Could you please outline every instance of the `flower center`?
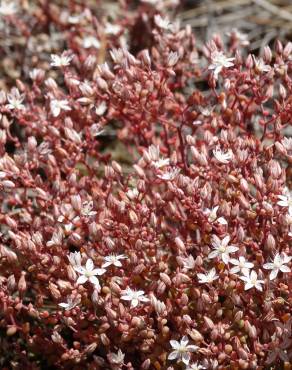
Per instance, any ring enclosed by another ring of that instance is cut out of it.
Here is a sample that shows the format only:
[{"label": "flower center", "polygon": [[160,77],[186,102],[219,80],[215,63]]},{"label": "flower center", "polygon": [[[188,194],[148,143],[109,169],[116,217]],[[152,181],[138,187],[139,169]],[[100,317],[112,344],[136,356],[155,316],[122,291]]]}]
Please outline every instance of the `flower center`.
[{"label": "flower center", "polygon": [[226,247],[222,245],[220,245],[219,250],[219,252],[224,253],[226,251]]}]

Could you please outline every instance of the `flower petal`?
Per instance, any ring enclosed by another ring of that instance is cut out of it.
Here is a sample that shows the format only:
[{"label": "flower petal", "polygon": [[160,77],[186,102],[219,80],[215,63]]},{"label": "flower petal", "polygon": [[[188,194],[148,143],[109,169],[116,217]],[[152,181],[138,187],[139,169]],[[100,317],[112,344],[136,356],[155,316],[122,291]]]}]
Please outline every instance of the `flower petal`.
[{"label": "flower petal", "polygon": [[274,269],[274,263],[267,263],[263,265],[263,268],[266,269]]},{"label": "flower petal", "polygon": [[170,340],[170,345],[171,343],[172,348],[177,349],[178,349],[180,345],[178,341],[174,340]]},{"label": "flower petal", "polygon": [[94,269],[94,265],[92,259],[88,259],[86,263],[86,270],[88,271],[92,271]]},{"label": "flower petal", "polygon": [[100,286],[99,281],[96,276],[90,276],[89,279],[90,282],[95,285],[99,286],[99,284]]},{"label": "flower petal", "polygon": [[270,274],[270,280],[274,280],[277,276],[279,271],[279,269],[273,269]]},{"label": "flower petal", "polygon": [[182,355],[182,362],[187,365],[189,364],[190,358],[190,354],[186,352],[185,351]]},{"label": "flower petal", "polygon": [[81,277],[80,275],[76,282],[78,285],[81,284],[83,284],[88,281],[88,279],[85,275],[81,275]]},{"label": "flower petal", "polygon": [[219,254],[217,250],[213,250],[215,251],[210,252],[208,256],[208,258],[213,259],[211,258],[216,258],[218,255]]},{"label": "flower petal", "polygon": [[170,360],[174,360],[178,358],[179,358],[179,353],[178,351],[174,351],[172,352],[168,355],[168,359]]},{"label": "flower petal", "polygon": [[135,299],[132,299],[131,303],[131,307],[135,308],[136,307],[137,307],[139,303],[138,299],[134,298]]},{"label": "flower petal", "polygon": [[199,347],[195,345],[188,345],[187,348],[188,351],[192,352],[196,352]]},{"label": "flower petal", "polygon": [[280,271],[285,272],[289,272],[292,270],[287,266],[283,265],[280,267]]},{"label": "flower petal", "polygon": [[238,266],[234,266],[236,267],[231,268],[230,272],[234,274],[238,273],[239,271],[240,273],[240,268]]},{"label": "flower petal", "polygon": [[248,282],[245,284],[245,286],[244,290],[248,290],[254,287],[254,285],[252,283]]}]

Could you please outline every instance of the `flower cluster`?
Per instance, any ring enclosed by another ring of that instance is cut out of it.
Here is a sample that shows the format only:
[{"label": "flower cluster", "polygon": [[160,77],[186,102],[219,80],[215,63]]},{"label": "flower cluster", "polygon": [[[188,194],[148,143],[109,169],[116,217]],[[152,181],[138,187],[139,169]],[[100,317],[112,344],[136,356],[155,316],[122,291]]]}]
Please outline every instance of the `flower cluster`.
[{"label": "flower cluster", "polygon": [[7,80],[0,92],[0,221],[0,326],[1,368],[32,369],[36,368],[81,369],[246,369],[282,368],[292,361],[292,281],[291,277],[292,213],[291,181],[292,145],[291,133],[292,101],[292,44],[277,42],[273,50],[267,47],[257,56],[248,53],[246,38],[241,36],[241,49],[233,49],[234,29],[226,39],[216,35],[202,47],[198,46],[191,28],[168,18],[164,12],[177,6],[179,1],[143,0],[136,9],[127,12],[121,7],[119,16],[110,18],[102,6],[100,16],[93,14],[89,2],[72,2],[76,7],[60,8],[52,2],[42,2],[32,10],[23,4],[1,1],[0,16],[10,38],[3,53],[13,45],[14,35],[21,32],[25,41],[23,64]]}]

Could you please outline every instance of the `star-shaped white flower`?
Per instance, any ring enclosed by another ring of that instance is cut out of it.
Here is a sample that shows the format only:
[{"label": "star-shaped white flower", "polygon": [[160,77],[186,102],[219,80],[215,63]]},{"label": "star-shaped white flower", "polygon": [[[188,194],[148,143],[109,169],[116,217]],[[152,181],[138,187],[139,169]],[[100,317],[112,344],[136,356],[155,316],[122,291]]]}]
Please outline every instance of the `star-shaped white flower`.
[{"label": "star-shaped white flower", "polygon": [[101,116],[106,112],[107,108],[107,106],[105,102],[101,102],[95,109],[95,113],[99,116]]},{"label": "star-shaped white flower", "polygon": [[218,219],[217,212],[220,206],[217,206],[212,209],[208,209],[208,208],[204,210],[204,212],[208,217],[208,221],[211,223],[217,222],[221,224],[222,225],[227,225],[227,222],[225,218],[223,217],[219,217]]},{"label": "star-shaped white flower", "polygon": [[246,260],[245,257],[241,256],[240,255],[239,259],[235,259],[231,258],[229,262],[235,266],[231,268],[230,272],[234,274],[235,274],[239,272],[245,273],[243,272],[246,271],[254,267],[254,264]]},{"label": "star-shaped white flower", "polygon": [[287,151],[292,151],[292,137],[284,137],[281,142],[281,143]]},{"label": "star-shaped white flower", "polygon": [[198,362],[195,363],[187,365],[189,366],[184,370],[202,370],[207,368],[199,364],[198,363]]},{"label": "star-shaped white flower", "polygon": [[211,63],[209,67],[208,68],[209,70],[213,70],[215,79],[217,79],[219,74],[222,70],[224,68],[229,68],[235,65],[232,62],[236,59],[234,58],[230,58],[226,57],[222,51],[217,51],[216,49],[211,55]]},{"label": "star-shaped white flower", "polygon": [[200,273],[197,274],[199,283],[212,283],[213,281],[217,280],[219,276],[215,274],[217,273],[216,272],[215,268],[212,268],[211,270],[204,274]]},{"label": "star-shaped white flower", "polygon": [[109,23],[106,23],[104,30],[105,34],[117,35],[121,30],[121,27],[118,25],[113,24]]},{"label": "star-shaped white flower", "polygon": [[170,344],[171,344],[173,351],[169,354],[168,359],[171,360],[176,360],[181,361],[185,364],[188,365],[190,360],[190,352],[195,352],[200,347],[193,345],[188,345],[189,341],[187,337],[188,336],[183,336],[179,343],[177,340],[170,340]]},{"label": "star-shaped white flower", "polygon": [[96,37],[92,35],[87,35],[83,40],[82,44],[85,49],[92,48],[99,49],[101,44],[100,43],[100,42]]},{"label": "star-shaped white flower", "polygon": [[68,258],[70,263],[73,267],[77,266],[81,266],[81,263],[82,257],[80,252],[76,252],[72,253],[72,252],[67,256]]},{"label": "star-shaped white flower", "polygon": [[248,290],[252,288],[256,288],[257,290],[261,291],[263,290],[261,284],[265,284],[263,280],[258,280],[256,271],[252,270],[253,271],[245,270],[244,271],[244,276],[242,276],[239,278],[245,282],[245,290]]},{"label": "star-shaped white flower", "polygon": [[100,124],[97,123],[90,126],[90,134],[92,137],[96,137],[104,134],[105,132],[105,131]]},{"label": "star-shaped white flower", "polygon": [[228,245],[230,240],[229,234],[221,240],[215,235],[212,238],[212,245],[214,250],[213,251],[209,253],[208,258],[215,258],[217,257],[221,259],[226,264],[229,262],[230,258],[229,254],[232,253],[236,252],[239,248],[231,245]]},{"label": "star-shaped white flower", "polygon": [[12,110],[21,110],[25,109],[25,107],[22,103],[24,99],[25,95],[24,94],[20,94],[19,90],[17,88],[13,88],[11,91],[11,93],[7,95],[7,99],[9,103],[9,104],[6,105],[6,108]]},{"label": "star-shaped white flower", "polygon": [[219,147],[217,147],[213,150],[213,154],[217,161],[218,161],[221,163],[226,164],[230,162],[233,158],[233,153],[230,149],[226,151],[222,151]]},{"label": "star-shaped white flower", "polygon": [[51,54],[51,58],[52,60],[50,64],[51,66],[58,67],[64,67],[69,66],[71,61],[72,61],[73,57],[74,56],[66,54],[66,52],[63,52],[61,55],[61,56],[55,54]]},{"label": "star-shaped white flower", "polygon": [[62,303],[59,303],[58,305],[63,308],[67,311],[68,310],[70,310],[77,306],[80,302],[80,298],[75,297],[71,298],[73,297],[68,297],[67,302],[66,304],[66,302]]},{"label": "star-shaped white flower", "polygon": [[88,217],[96,215],[98,213],[95,211],[93,211],[93,202],[92,200],[90,201],[85,201],[82,203],[81,214],[86,217]]},{"label": "star-shaped white flower", "polygon": [[173,180],[177,177],[180,172],[180,168],[170,168],[170,169],[161,174],[157,174],[157,177],[163,180],[167,181],[171,181]]},{"label": "star-shaped white flower", "polygon": [[61,112],[61,110],[68,111],[72,110],[71,109],[70,105],[69,107],[69,102],[66,100],[62,100],[53,99],[50,103],[50,108],[53,115],[55,117],[59,116],[59,115]]},{"label": "star-shaped white flower", "polygon": [[101,276],[99,275],[105,274],[106,270],[102,268],[94,268],[94,265],[92,259],[88,259],[85,266],[74,266],[74,270],[78,272],[80,275],[78,279],[77,280],[77,284],[83,284],[87,282],[88,281],[95,285],[95,286],[100,287],[99,281],[96,276],[97,275]]},{"label": "star-shaped white flower", "polygon": [[139,192],[137,188],[132,188],[134,189],[129,189],[126,193],[127,197],[131,200],[137,199],[139,196]]},{"label": "star-shaped white flower", "polygon": [[154,16],[154,21],[156,26],[164,30],[170,29],[172,28],[172,24],[170,22],[167,18],[162,18],[160,14]]},{"label": "star-shaped white flower", "polygon": [[277,253],[274,258],[274,260],[273,262],[264,264],[263,267],[265,269],[272,270],[270,273],[270,280],[274,280],[277,276],[279,272],[279,271],[284,272],[289,272],[292,270],[285,264],[287,264],[291,261],[292,257],[290,256],[288,256],[284,253],[281,254]]},{"label": "star-shaped white flower", "polygon": [[181,264],[182,264],[184,269],[188,270],[189,269],[193,269],[195,266],[195,261],[192,255],[191,255],[187,257],[180,257]]},{"label": "star-shaped white flower", "polygon": [[159,158],[158,160],[152,162],[153,166],[158,169],[169,165],[170,164],[170,160],[169,158],[163,159]]},{"label": "star-shaped white flower", "polygon": [[277,195],[280,200],[276,203],[282,207],[288,207],[288,212],[292,217],[292,192],[287,188],[284,189],[284,194],[282,195]]},{"label": "star-shaped white flower", "polygon": [[0,4],[0,15],[5,16],[9,16],[14,14],[17,13],[18,9],[17,4],[12,1],[3,0]]},{"label": "star-shaped white flower", "polygon": [[262,58],[257,59],[256,57],[253,57],[255,65],[255,67],[256,71],[260,73],[268,72],[273,68],[269,65],[266,65],[263,60]]},{"label": "star-shaped white flower", "polygon": [[114,365],[122,365],[124,361],[125,354],[119,349],[117,353],[114,353],[110,352],[107,356],[107,357],[110,363]]},{"label": "star-shaped white flower", "polygon": [[122,262],[121,264],[120,260],[125,259],[128,257],[124,255],[116,255],[112,254],[105,257],[104,256],[105,263],[103,263],[102,268],[105,268],[111,265],[118,267],[122,267]]},{"label": "star-shaped white flower", "polygon": [[231,39],[236,40],[236,41],[239,45],[246,46],[250,44],[250,42],[248,40],[248,35],[240,32],[240,31],[235,28],[234,28],[230,31],[232,32],[228,32],[225,34],[231,38]]},{"label": "star-shaped white flower", "polygon": [[144,296],[144,291],[140,290],[132,290],[131,288],[127,287],[126,290],[123,290],[122,293],[121,299],[128,301],[131,301],[131,307],[134,308],[140,303],[138,302],[148,302],[149,300],[148,298]]}]

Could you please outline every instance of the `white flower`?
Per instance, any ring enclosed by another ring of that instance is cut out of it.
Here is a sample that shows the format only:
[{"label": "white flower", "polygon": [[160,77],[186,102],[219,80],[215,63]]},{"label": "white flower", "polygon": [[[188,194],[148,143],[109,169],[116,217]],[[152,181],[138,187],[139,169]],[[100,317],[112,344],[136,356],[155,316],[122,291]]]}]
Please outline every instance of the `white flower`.
[{"label": "white flower", "polygon": [[207,368],[201,365],[197,363],[199,362],[194,363],[189,365],[188,366],[185,370],[202,370]]},{"label": "white flower", "polygon": [[106,111],[107,107],[106,103],[104,101],[100,103],[95,109],[95,111],[98,116],[102,116]]},{"label": "white flower", "polygon": [[180,173],[180,169],[178,168],[170,168],[170,169],[163,173],[157,175],[157,177],[163,180],[170,181],[174,180],[178,175]]},{"label": "white flower", "polygon": [[204,210],[204,213],[208,216],[208,220],[210,223],[217,222],[223,225],[227,225],[227,222],[225,218],[223,217],[219,217],[218,219],[217,212],[220,206],[217,206],[212,209],[208,209],[208,208]]},{"label": "white flower", "polygon": [[61,110],[68,111],[72,110],[71,109],[67,100],[60,100],[52,99],[50,103],[50,108],[54,117],[58,117],[61,112]]},{"label": "white flower", "polygon": [[61,245],[62,244],[63,236],[64,236],[63,231],[61,228],[58,228],[58,229],[54,231],[50,241],[49,241],[45,244],[49,247],[57,245]]},{"label": "white flower", "polygon": [[20,110],[25,109],[25,107],[22,103],[24,99],[25,94],[20,94],[19,90],[16,88],[12,88],[11,93],[9,94],[7,94],[7,99],[9,103],[9,104],[6,105],[6,108],[12,110]]},{"label": "white flower", "polygon": [[59,306],[65,309],[66,310],[70,310],[77,306],[80,302],[80,298],[75,297],[71,298],[73,297],[68,297],[67,302],[68,303],[59,303]]},{"label": "white flower", "polygon": [[0,4],[0,15],[5,16],[9,16],[15,14],[18,10],[17,4],[12,1],[3,0]]},{"label": "white flower", "polygon": [[192,345],[188,345],[189,340],[188,340],[187,336],[183,336],[183,337],[179,342],[175,340],[170,340],[170,343],[174,351],[171,352],[168,357],[169,360],[176,360],[181,361],[185,364],[188,365],[190,360],[190,352],[195,352],[198,348],[198,346]]},{"label": "white flower", "polygon": [[82,44],[85,49],[92,48],[99,49],[100,47],[100,41],[95,37],[91,35],[87,35],[83,40]]},{"label": "white flower", "polygon": [[81,252],[76,252],[72,253],[72,252],[68,255],[70,256],[67,256],[70,263],[73,267],[77,266],[81,266],[81,263],[82,257],[80,253]]},{"label": "white flower", "polygon": [[245,290],[248,290],[254,287],[255,288],[260,291],[262,291],[263,290],[261,284],[265,284],[263,280],[258,280],[257,278],[257,274],[254,270],[250,271],[248,270],[244,270],[244,276],[242,276],[239,278],[245,282]]},{"label": "white flower", "polygon": [[121,27],[119,25],[115,25],[110,23],[108,23],[105,25],[104,32],[107,34],[117,35],[121,30]]},{"label": "white flower", "polygon": [[137,188],[132,188],[134,189],[129,189],[126,193],[127,197],[131,200],[138,198],[139,194],[139,192]]},{"label": "white flower", "polygon": [[164,167],[169,165],[170,161],[170,159],[168,158],[164,159],[159,159],[155,161],[152,162],[153,166],[157,169]]},{"label": "white flower", "polygon": [[281,142],[284,147],[287,151],[292,151],[292,137],[284,137]]},{"label": "white flower", "polygon": [[177,63],[179,59],[179,54],[177,52],[173,52],[171,51],[168,56],[167,61],[167,66],[169,67],[173,67],[176,63],[177,65]]},{"label": "white flower", "polygon": [[292,195],[291,191],[287,190],[289,189],[287,188],[284,189],[284,194],[282,195],[278,195],[278,197],[280,200],[276,203],[282,207],[288,207],[288,212],[291,216],[292,214]]},{"label": "white flower", "polygon": [[36,68],[32,69],[29,73],[30,78],[34,81],[38,79],[39,78],[43,78],[44,76],[44,71],[40,69]]},{"label": "white flower", "polygon": [[110,363],[114,365],[122,365],[124,361],[125,354],[119,349],[117,353],[118,354],[110,352],[107,356],[107,357]]},{"label": "white flower", "polygon": [[216,147],[214,151],[213,149],[213,154],[217,160],[221,163],[226,164],[233,158],[233,154],[231,150],[230,149],[224,152],[218,147]]},{"label": "white flower", "polygon": [[121,48],[115,48],[111,50],[110,49],[110,54],[112,59],[114,63],[121,64],[125,59],[124,50]]},{"label": "white flower", "polygon": [[255,56],[253,56],[255,65],[255,68],[259,73],[268,72],[271,70],[271,66],[265,64],[262,58],[257,59]]},{"label": "white flower", "polygon": [[227,32],[226,35],[233,39],[235,39],[238,43],[239,45],[246,46],[250,44],[250,42],[248,40],[248,35],[240,32],[240,31],[234,28],[230,31],[232,32]]},{"label": "white flower", "polygon": [[287,264],[291,261],[292,257],[288,256],[284,253],[281,254],[277,253],[274,258],[274,261],[270,263],[267,263],[263,265],[263,268],[266,269],[272,270],[270,274],[270,280],[274,280],[277,276],[279,272],[279,271],[284,272],[289,272],[292,270],[285,264]]},{"label": "white flower", "polygon": [[89,130],[90,130],[90,135],[93,137],[99,136],[103,134],[105,131],[100,124],[96,123],[91,126]]},{"label": "white flower", "polygon": [[102,266],[102,268],[105,268],[111,265],[113,265],[117,267],[121,267],[122,265],[123,264],[119,261],[122,259],[126,259],[128,257],[124,255],[113,255],[114,254],[104,257],[105,262]]},{"label": "white flower", "polygon": [[199,273],[197,274],[199,283],[210,283],[216,280],[220,276],[216,275],[216,271],[215,268],[213,268],[205,274]]},{"label": "white flower", "polygon": [[69,55],[65,52],[64,52],[60,55],[62,56],[59,56],[55,54],[51,54],[51,58],[52,60],[50,64],[51,66],[58,67],[64,67],[69,66],[71,61],[72,61],[73,57],[72,55]]},{"label": "white flower", "polygon": [[77,24],[81,22],[84,17],[84,14],[80,13],[82,14],[74,15],[69,15],[67,21],[68,19],[68,23],[73,24]]},{"label": "white flower", "polygon": [[155,15],[154,18],[155,25],[160,28],[166,30],[172,28],[172,24],[170,22],[167,18],[163,18],[159,15]]},{"label": "white flower", "polygon": [[215,235],[212,238],[212,245],[214,249],[213,251],[209,253],[208,258],[214,258],[218,257],[222,259],[222,261],[226,264],[229,262],[230,258],[229,254],[232,253],[236,252],[239,248],[231,245],[229,246],[228,244],[230,240],[230,238],[228,235],[221,240]]},{"label": "white flower", "polygon": [[161,0],[141,0],[141,2],[146,3],[151,5],[155,5],[159,4]]},{"label": "white flower", "polygon": [[123,290],[122,293],[121,299],[129,301],[131,301],[131,307],[137,307],[137,306],[141,300],[141,302],[146,302],[150,300],[144,296],[144,291],[140,290],[136,291],[137,290],[132,290],[131,288],[127,287],[126,290]]},{"label": "white flower", "polygon": [[208,68],[209,70],[213,70],[215,79],[219,78],[218,77],[218,75],[222,70],[224,68],[229,68],[235,65],[231,62],[236,58],[229,58],[224,55],[222,51],[217,51],[216,49],[211,55],[211,64]]},{"label": "white flower", "polygon": [[89,217],[94,215],[98,212],[94,211],[92,211],[93,207],[93,202],[92,200],[90,201],[85,201],[82,203],[81,214],[86,217]]},{"label": "white flower", "polygon": [[83,284],[89,281],[93,284],[98,287],[100,286],[99,281],[96,276],[96,275],[100,275],[105,274],[106,270],[102,268],[96,268],[95,270],[94,265],[92,259],[88,259],[85,266],[74,266],[74,270],[78,272],[80,275],[78,279],[77,280],[77,284]]},{"label": "white flower", "polygon": [[154,295],[155,294],[151,294],[150,297],[150,302],[153,307],[158,315],[162,315],[167,311],[165,303],[157,299]]},{"label": "white flower", "polygon": [[195,261],[192,255],[189,256],[185,258],[184,257],[180,257],[181,261],[183,265],[183,268],[188,270],[189,269],[193,269],[195,266]]},{"label": "white flower", "polygon": [[245,257],[241,256],[240,256],[238,260],[236,259],[231,258],[229,262],[235,266],[231,268],[230,272],[234,274],[235,274],[239,272],[245,273],[243,272],[246,271],[254,267],[254,264],[246,260]]}]

